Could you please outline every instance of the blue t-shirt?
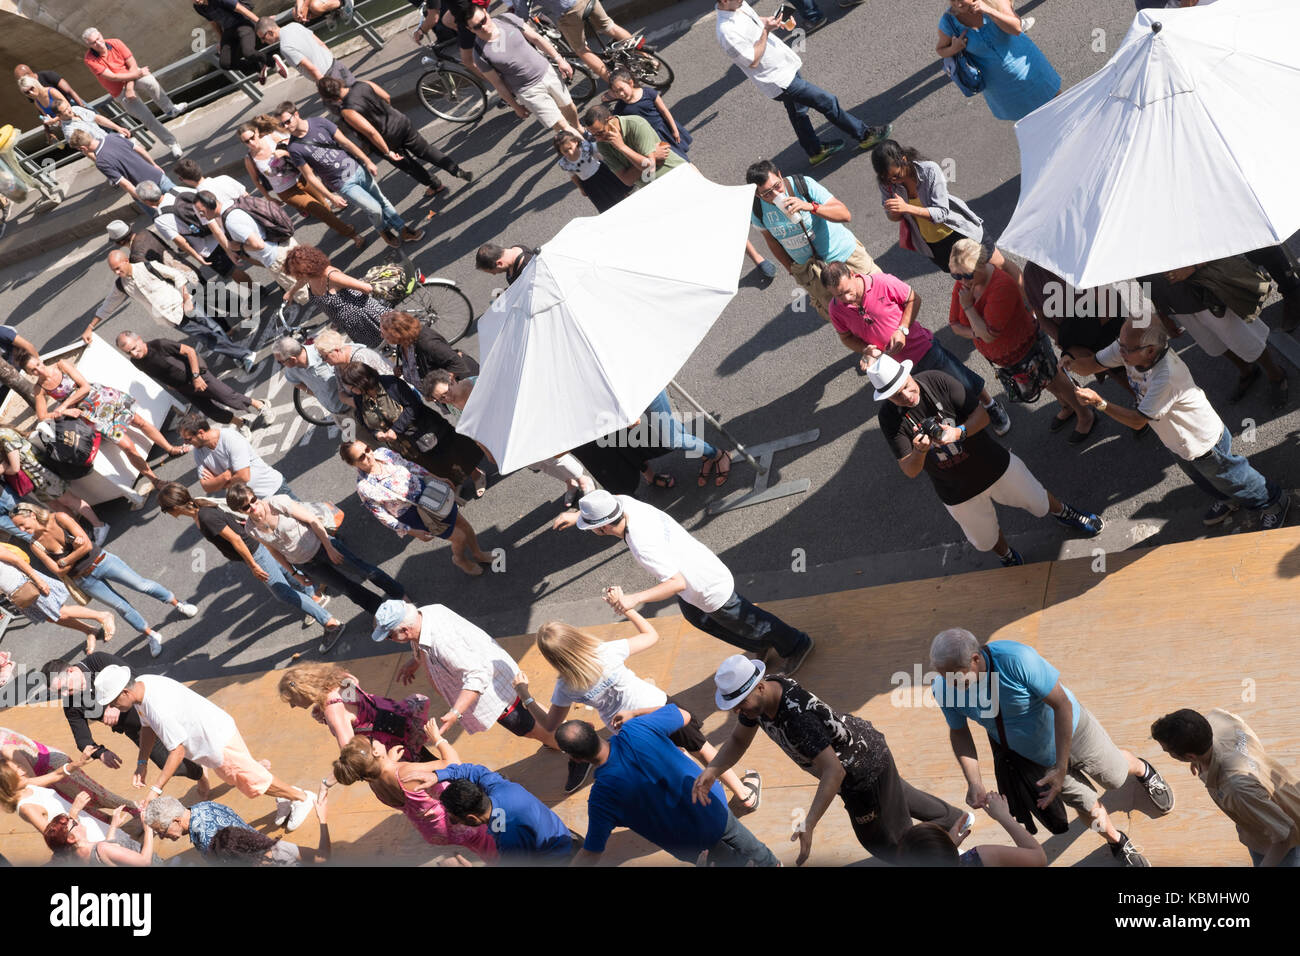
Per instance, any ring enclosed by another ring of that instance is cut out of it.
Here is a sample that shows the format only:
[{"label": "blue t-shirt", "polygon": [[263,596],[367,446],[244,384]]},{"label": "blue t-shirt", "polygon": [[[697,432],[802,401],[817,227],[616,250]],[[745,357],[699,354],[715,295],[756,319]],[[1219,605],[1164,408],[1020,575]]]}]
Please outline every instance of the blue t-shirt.
[{"label": "blue t-shirt", "polygon": [[[973,719],[994,738],[1035,763],[1051,768],[1056,763],[1054,710],[1042,700],[1059,682],[1060,672],[1033,649],[1018,642],[1004,640],[989,643],[985,648],[992,656],[998,675],[995,693],[987,681],[988,671],[981,673],[978,683],[967,690],[948,686],[941,675],[934,678],[932,689],[950,729],[960,729]],[[1077,727],[1080,712],[1077,700],[1068,688],[1062,688],[1073,709],[1072,729]],[[996,715],[1000,707],[1009,740],[1003,742],[998,734]]]},{"label": "blue t-shirt", "polygon": [[559,817],[523,787],[480,765],[461,763],[442,768],[437,775],[440,781],[466,779],[479,785],[487,794],[492,804],[492,814],[486,826],[502,857],[565,860],[570,853],[572,837],[567,827]]},{"label": "blue t-shirt", "polygon": [[300,138],[292,136],[287,147],[291,162],[300,169],[305,165],[309,165],[329,191],[338,192],[344,184],[357,174],[358,164],[351,155],[338,145],[334,135],[338,128],[333,122],[322,117],[307,119],[308,131]]},{"label": "blue t-shirt", "polygon": [[[797,264],[803,264],[811,258],[806,232],[811,235],[816,252],[823,261],[846,261],[856,249],[857,242],[850,230],[842,223],[834,223],[805,211],[800,214],[802,225],[791,222],[782,209],[760,198],[761,220],[751,215],[751,224],[766,230],[778,241]],[[834,199],[833,194],[811,177],[805,177],[807,195],[800,194],[789,177],[786,181],[786,195],[793,195],[806,201],[824,204]]]},{"label": "blue t-shirt", "polygon": [[603,852],[611,831],[618,826],[626,827],[685,862],[694,863],[701,852],[719,843],[727,824],[728,816],[725,793],[717,781],[710,790],[711,801],[704,806],[691,802],[691,790],[702,768],[676,746],[668,736],[683,727],[680,709],[671,702],[658,710],[625,723],[619,733],[609,739],[609,759],[595,771],[588,806],[588,828],[583,847],[595,853]]},{"label": "blue t-shirt", "polygon": [[230,826],[254,831],[235,811],[220,803],[209,801],[193,804],[190,810],[189,835],[193,845],[198,849],[200,853],[206,855],[209,851],[212,839],[218,831]]}]

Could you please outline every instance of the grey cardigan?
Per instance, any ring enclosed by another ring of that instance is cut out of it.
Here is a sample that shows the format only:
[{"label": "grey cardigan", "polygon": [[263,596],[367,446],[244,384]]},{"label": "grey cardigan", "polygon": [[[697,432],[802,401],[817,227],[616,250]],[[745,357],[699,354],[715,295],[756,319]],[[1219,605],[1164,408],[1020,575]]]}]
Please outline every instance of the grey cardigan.
[{"label": "grey cardigan", "polygon": [[[982,243],[984,233],[982,220],[960,199],[948,193],[945,176],[938,164],[930,161],[919,161],[914,164],[917,178],[917,203],[926,207],[935,223],[946,226],[962,236]],[[879,186],[882,201],[896,196],[908,202],[906,187],[901,184]],[[906,216],[904,220],[909,228],[914,246],[919,250],[925,250],[927,246],[912,216]]]}]

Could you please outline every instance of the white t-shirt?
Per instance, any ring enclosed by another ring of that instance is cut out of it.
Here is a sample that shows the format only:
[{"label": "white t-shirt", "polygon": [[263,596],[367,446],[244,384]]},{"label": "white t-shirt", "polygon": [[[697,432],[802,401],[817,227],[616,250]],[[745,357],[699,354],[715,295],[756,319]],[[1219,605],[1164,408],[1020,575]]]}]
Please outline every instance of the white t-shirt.
[{"label": "white t-shirt", "polygon": [[264,241],[261,249],[244,248],[245,254],[267,268],[271,268],[283,251],[282,247],[271,243],[266,240],[261,230],[249,214],[238,208],[223,215],[224,224],[228,237],[234,243],[243,243],[253,236]]},{"label": "white t-shirt", "polygon": [[280,51],[284,58],[295,66],[304,77],[311,78],[309,74],[299,65],[305,60],[311,63],[322,75],[327,74],[334,64],[334,57],[327,47],[315,38],[311,30],[298,23],[286,23],[279,28],[280,36]]},{"label": "white t-shirt", "polygon": [[224,749],[238,731],[234,721],[228,713],[179,682],[159,675],[143,675],[137,678],[145,687],[144,699],[136,708],[142,723],[155,731],[168,751],[184,745],[187,756],[204,767],[217,768],[222,764]]},{"label": "white t-shirt", "polygon": [[263,499],[272,514],[269,528],[250,520],[247,525],[248,531],[265,544],[275,549],[290,563],[296,565],[310,561],[322,546],[311,527],[289,514],[296,504],[301,504],[286,495],[274,495]]},{"label": "white t-shirt", "polygon": [[628,496],[617,495],[627,517],[625,540],[635,559],[662,583],[678,573],[686,580],[686,588],[678,595],[682,600],[706,612],[715,611],[725,603],[735,591],[733,576],[720,559],[664,512]]},{"label": "white t-shirt", "polygon": [[258,498],[264,498],[276,494],[284,483],[283,475],[264,462],[253,450],[251,445],[235,428],[227,426],[221,429],[219,439],[214,449],[196,447],[194,453],[197,466],[208,470],[211,474],[216,475],[228,470],[234,473],[246,468],[250,470],[248,484]]},{"label": "white t-shirt", "polygon": [[769,34],[763,55],[756,67],[751,66],[757,44],[765,31],[761,21],[749,3],[742,3],[737,11],[716,10],[716,38],[722,49],[758,87],[768,98],[776,98],[789,86],[802,65],[799,57],[776,36]]},{"label": "white t-shirt", "polygon": [[242,183],[230,176],[222,175],[203,178],[195,191],[210,191],[216,198],[220,206],[224,208],[232,203],[237,199],[247,194],[247,190]]},{"label": "white t-shirt", "polygon": [[174,249],[177,237],[183,235],[190,246],[202,256],[207,259],[218,246],[216,238],[210,234],[204,235],[194,235],[176,219],[175,214],[170,211],[174,205],[175,195],[167,192],[163,197],[153,222],[153,226],[161,237]]},{"label": "white t-shirt", "polygon": [[629,640],[623,639],[602,644],[597,653],[603,667],[602,677],[586,691],[574,691],[561,679],[556,683],[551,700],[552,704],[569,705],[583,702],[593,707],[607,726],[619,711],[662,707],[668,700],[664,691],[638,676],[624,663],[629,656]]},{"label": "white t-shirt", "polygon": [[[1163,357],[1148,371],[1142,372],[1130,366],[1124,366],[1129,381],[1139,400],[1138,411],[1148,419],[1153,430],[1170,451],[1185,460],[1195,459],[1209,451],[1222,437],[1225,425],[1209,402],[1205,394],[1195,383],[1188,368],[1171,347],[1167,348]],[[1096,354],[1098,363],[1114,369],[1124,365],[1117,341]]]}]

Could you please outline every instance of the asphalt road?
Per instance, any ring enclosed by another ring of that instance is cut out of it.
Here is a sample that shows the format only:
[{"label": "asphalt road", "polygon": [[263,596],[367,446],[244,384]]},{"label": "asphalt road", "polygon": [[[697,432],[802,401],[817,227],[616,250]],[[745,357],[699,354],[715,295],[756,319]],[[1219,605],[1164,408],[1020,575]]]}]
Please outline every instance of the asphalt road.
[{"label": "asphalt road", "polygon": [[[728,562],[742,592],[759,601],[994,567],[997,559],[972,552],[924,479],[908,482],[897,468],[875,425],[876,405],[851,359],[816,314],[791,311],[793,281],[783,274],[766,290],[747,272],[740,291],[678,377],[742,442],[757,443],[817,428],[820,439],[777,456],[778,480],[809,479],[809,492],[709,518],[703,509],[753,479],[753,470],[738,461],[725,489],[697,489],[694,463],[673,455],[658,464],[679,481],[672,491],[642,489],[642,497],[673,515]],[[509,476],[464,510],[487,548],[504,548],[506,571],[470,580],[450,565],[444,544],[403,543],[372,520],[353,497],[351,474],[335,457],[336,436],[296,421],[284,384],[262,375],[254,394],[271,395],[284,414],[257,442],[304,499],[342,502],[348,540],[402,580],[419,602],[444,602],[497,635],[520,633],[556,617],[579,625],[611,619],[598,594],[609,583],[640,588],[650,582],[621,546],[590,534],[547,531],[558,506],[558,484],[528,471]],[[896,138],[949,167],[952,191],[972,205],[995,236],[1009,220],[1018,194],[1018,152],[1012,125],[993,119],[981,98],[965,99],[945,79],[933,51],[941,2],[900,4],[869,1],[843,12],[807,42],[804,73],[869,123],[894,122]],[[1005,511],[1003,529],[1030,562],[1196,537],[1206,502],[1154,439],[1135,441],[1108,420],[1080,452],[1046,429],[1055,407],[1045,400],[1034,407],[1014,406],[1008,443],[1052,491],[1080,506],[1103,512],[1108,528],[1096,541],[1070,541],[1053,522]],[[109,549],[203,609],[193,622],[159,616],[160,607],[142,596],[137,605],[169,638],[156,668],[183,679],[282,666],[296,653],[315,658],[318,629],[305,630],[240,569],[226,566],[192,527],[162,515],[152,502],[138,513],[119,502],[102,509],[115,528]],[[466,130],[430,124],[424,132],[479,175],[445,202],[415,254],[427,272],[456,278],[481,312],[495,282],[473,270],[473,249],[490,238],[541,245],[570,219],[594,212],[555,164],[547,137],[503,111]],[[780,105],[764,99],[715,46],[712,8],[681,3],[644,20],[678,76],[666,102],[695,137],[692,157],[706,175],[721,182],[741,182],[746,165],[769,156],[788,172],[809,172]],[[0,307],[30,340],[52,347],[74,340],[106,290],[105,244],[94,239],[0,271]],[[814,172],[853,212],[852,227],[883,268],[911,283],[924,300],[920,321],[935,331],[944,327],[951,281],[897,246],[897,228],[883,217],[868,157],[846,149]],[[1129,0],[1034,0],[1021,9],[1038,19],[1031,34],[1070,86],[1104,65],[1134,14]],[[1292,487],[1298,423],[1294,402],[1284,415],[1271,414],[1260,391],[1234,407],[1227,404],[1235,370],[1182,340],[1177,346],[1235,433],[1254,421],[1254,441],[1241,446],[1265,473]],[[0,645],[33,666],[77,644],[69,631],[19,622]],[[354,70],[401,91],[415,81],[408,39],[397,36],[383,54],[348,59]],[[389,167],[381,182],[403,211],[424,209],[419,188]],[[378,652],[359,611],[334,657]],[[233,100],[241,116],[194,122],[207,144],[227,141],[237,120],[254,111]],[[323,246],[358,276],[385,251],[379,243],[355,257],[330,237]],[[111,648],[147,665],[145,644],[122,623]],[[151,328],[150,320],[132,306],[103,330]],[[186,461],[161,466],[163,476],[195,484],[195,471]],[[942,330],[939,340],[964,357],[970,345]],[[354,611],[345,598],[332,605],[342,619]],[[972,366],[992,381],[991,368],[977,355]],[[324,231],[314,224],[302,230],[310,242]],[[1241,520],[1214,533],[1249,529]]]}]

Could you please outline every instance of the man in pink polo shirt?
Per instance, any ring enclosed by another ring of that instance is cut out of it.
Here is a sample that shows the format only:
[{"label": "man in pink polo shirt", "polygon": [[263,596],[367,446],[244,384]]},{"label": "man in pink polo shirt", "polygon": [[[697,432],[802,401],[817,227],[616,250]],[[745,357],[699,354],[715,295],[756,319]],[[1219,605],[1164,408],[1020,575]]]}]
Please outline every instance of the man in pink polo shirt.
[{"label": "man in pink polo shirt", "polygon": [[163,119],[169,119],[186,110],[188,103],[173,103],[148,68],[139,66],[129,48],[119,39],[105,39],[97,28],[89,27],[82,33],[82,40],[87,49],[84,58],[85,65],[96,77],[102,87],[125,109],[147,126],[156,138],[168,148],[174,158],[179,158],[184,154],[175,137],[152,112],[142,98],[146,96],[158,103],[164,112]]},{"label": "man in pink polo shirt", "polygon": [[982,379],[936,341],[930,331],[915,321],[921,302],[920,296],[905,283],[893,275],[882,272],[866,275],[854,271],[842,262],[829,262],[822,270],[821,281],[832,297],[828,310],[831,323],[846,348],[863,356],[859,368],[861,373],[883,353],[900,362],[910,360],[915,371],[940,370],[958,379],[967,390],[978,392],[981,404],[989,410],[997,433],[998,416],[993,410],[1002,411],[989,394]]}]

